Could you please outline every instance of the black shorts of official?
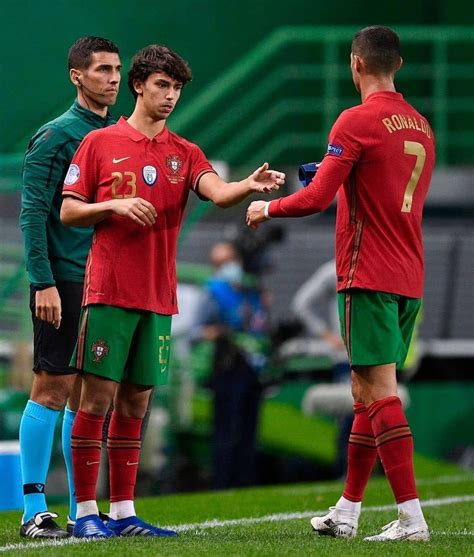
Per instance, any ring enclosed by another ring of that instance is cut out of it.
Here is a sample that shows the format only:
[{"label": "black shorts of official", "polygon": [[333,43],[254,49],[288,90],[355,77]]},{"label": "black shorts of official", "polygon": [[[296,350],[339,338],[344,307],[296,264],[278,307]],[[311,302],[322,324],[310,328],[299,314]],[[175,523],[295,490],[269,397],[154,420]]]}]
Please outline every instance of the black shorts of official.
[{"label": "black shorts of official", "polygon": [[35,314],[35,297],[37,289],[30,285],[30,308],[32,315],[34,338],[34,359],[33,371],[38,372],[43,370],[49,373],[59,375],[76,374],[77,370],[68,366],[77,341],[79,320],[82,302],[83,283],[57,282],[56,286],[61,300],[61,325],[57,331],[53,325],[37,318]]}]

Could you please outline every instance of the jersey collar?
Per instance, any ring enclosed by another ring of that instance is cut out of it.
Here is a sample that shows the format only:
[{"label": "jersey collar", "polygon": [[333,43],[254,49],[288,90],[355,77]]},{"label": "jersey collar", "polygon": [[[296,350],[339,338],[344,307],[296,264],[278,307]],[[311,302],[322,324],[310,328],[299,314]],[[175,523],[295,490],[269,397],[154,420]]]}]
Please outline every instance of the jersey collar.
[{"label": "jersey collar", "polygon": [[368,102],[369,100],[373,100],[377,98],[384,98],[394,100],[404,100],[403,96],[402,94],[398,92],[388,91],[377,91],[373,93],[372,93],[365,98],[364,104]]},{"label": "jersey collar", "polygon": [[108,110],[105,118],[104,118],[93,112],[81,106],[76,99],[70,109],[74,113],[78,115],[83,119],[92,123],[97,126],[98,122],[104,127],[114,123],[114,120],[109,111]]},{"label": "jersey collar", "polygon": [[144,140],[153,141],[157,143],[166,143],[168,139],[169,132],[165,125],[164,129],[151,139],[130,125],[127,121],[126,117],[122,116],[119,120],[117,124],[121,129],[122,132],[134,141],[137,142]]}]

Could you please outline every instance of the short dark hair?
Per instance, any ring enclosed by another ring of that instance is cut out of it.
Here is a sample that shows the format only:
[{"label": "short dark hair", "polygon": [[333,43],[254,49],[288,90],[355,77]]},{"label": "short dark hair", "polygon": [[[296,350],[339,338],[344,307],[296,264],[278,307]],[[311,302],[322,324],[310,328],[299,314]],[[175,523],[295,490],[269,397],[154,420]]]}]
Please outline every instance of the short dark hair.
[{"label": "short dark hair", "polygon": [[164,72],[177,81],[181,82],[183,85],[192,80],[192,74],[188,63],[172,50],[164,45],[152,44],[142,49],[133,57],[131,67],[128,73],[128,85],[131,92],[135,99],[138,95],[134,87],[134,81],[145,82],[149,75],[159,72]]},{"label": "short dark hair", "polygon": [[73,68],[78,69],[87,69],[92,61],[92,54],[98,52],[107,52],[119,54],[118,46],[110,40],[104,38],[93,36],[86,36],[78,39],[70,48],[68,54],[68,65],[69,69]]},{"label": "short dark hair", "polygon": [[352,42],[352,53],[361,57],[366,62],[367,72],[375,74],[386,74],[391,73],[397,70],[399,66],[401,57],[399,36],[390,28],[382,26],[371,26],[363,29],[356,33]]}]

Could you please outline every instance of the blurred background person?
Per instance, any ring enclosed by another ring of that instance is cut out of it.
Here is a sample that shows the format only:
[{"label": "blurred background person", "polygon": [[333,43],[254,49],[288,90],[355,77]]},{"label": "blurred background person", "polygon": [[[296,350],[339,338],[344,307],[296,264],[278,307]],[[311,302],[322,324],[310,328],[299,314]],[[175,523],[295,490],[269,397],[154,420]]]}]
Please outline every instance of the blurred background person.
[{"label": "blurred background person", "polygon": [[207,282],[198,311],[192,338],[214,342],[214,350],[209,385],[213,393],[213,432],[212,436],[213,470],[213,485],[215,489],[252,485],[256,483],[256,440],[259,412],[262,396],[262,388],[259,376],[267,362],[267,330],[268,314],[263,295],[254,277],[244,274],[243,262],[237,249],[232,242],[219,242],[211,248],[210,261],[215,271],[213,277]]}]

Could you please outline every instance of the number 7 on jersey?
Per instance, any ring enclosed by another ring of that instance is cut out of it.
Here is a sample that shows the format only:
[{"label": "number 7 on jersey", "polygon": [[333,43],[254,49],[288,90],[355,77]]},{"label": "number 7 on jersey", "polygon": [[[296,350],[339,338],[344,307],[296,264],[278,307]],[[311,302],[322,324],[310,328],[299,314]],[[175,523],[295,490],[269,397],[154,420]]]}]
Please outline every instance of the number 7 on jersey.
[{"label": "number 7 on jersey", "polygon": [[401,212],[411,212],[414,192],[419,180],[424,167],[426,156],[426,152],[424,147],[421,143],[409,141],[404,141],[404,153],[408,155],[412,155],[416,156],[416,162],[413,170],[407,185],[405,191]]}]

